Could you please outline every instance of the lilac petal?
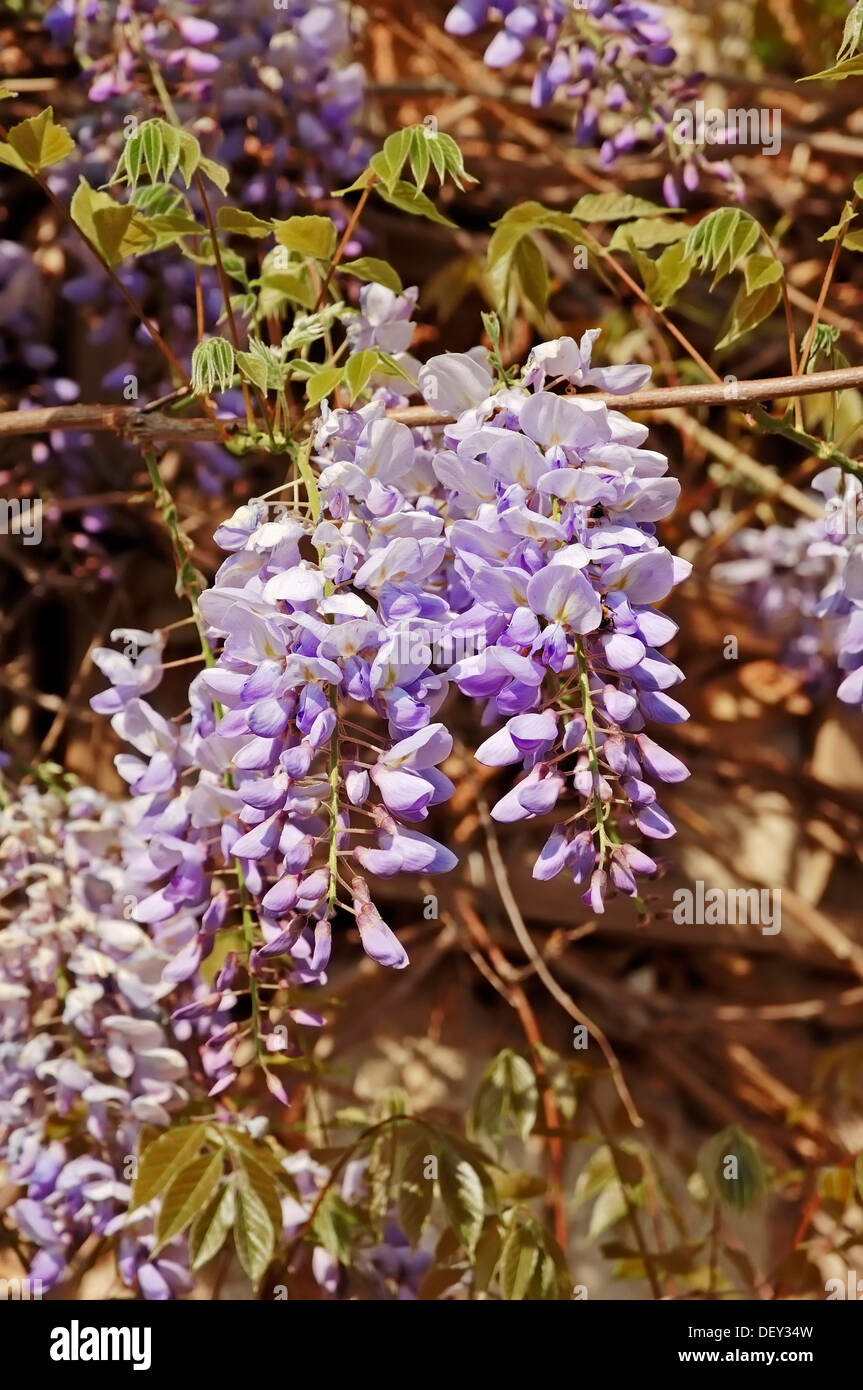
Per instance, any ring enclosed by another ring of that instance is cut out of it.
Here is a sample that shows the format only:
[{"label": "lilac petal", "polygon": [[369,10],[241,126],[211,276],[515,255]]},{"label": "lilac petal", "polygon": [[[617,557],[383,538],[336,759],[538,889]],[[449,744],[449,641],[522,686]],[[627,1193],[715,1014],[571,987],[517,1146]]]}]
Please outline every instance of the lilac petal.
[{"label": "lilac petal", "polygon": [[363,947],[367,955],[381,964],[396,969],[405,968],[409,962],[407,954],[395,935],[382,919],[374,906],[370,903],[366,903],[358,910],[356,920]]},{"label": "lilac petal", "polygon": [[267,892],[261,900],[261,904],[264,909],[276,916],[280,916],[293,908],[297,899],[299,883],[298,877],[293,874],[284,874]]},{"label": "lilac petal", "polygon": [[656,743],[645,734],[639,734],[636,738],[643,764],[650,774],[663,782],[674,783],[684,781],[690,776],[690,772],[682,761]]},{"label": "lilac petal", "polygon": [[562,827],[557,826],[545,843],[533,867],[532,876],[537,880],[548,881],[562,871],[566,864],[569,845],[565,832]]},{"label": "lilac petal", "polygon": [[238,839],[232,847],[233,857],[256,860],[262,858],[274,850],[279,840],[281,825],[280,813],[276,813]]},{"label": "lilac petal", "polygon": [[673,824],[659,805],[656,803],[643,809],[637,817],[636,823],[640,831],[649,838],[665,839],[674,835],[675,829]]},{"label": "lilac petal", "polygon": [[487,766],[498,767],[507,765],[521,761],[523,755],[513,740],[507,726],[494,734],[484,741],[476,751],[474,756],[479,762]]}]

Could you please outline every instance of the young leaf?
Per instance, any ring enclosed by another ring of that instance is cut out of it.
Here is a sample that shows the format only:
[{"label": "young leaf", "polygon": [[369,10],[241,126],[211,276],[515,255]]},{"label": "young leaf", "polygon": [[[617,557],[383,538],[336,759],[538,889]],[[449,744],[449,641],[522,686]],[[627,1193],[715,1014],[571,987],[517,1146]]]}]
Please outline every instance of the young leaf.
[{"label": "young leaf", "polygon": [[608,193],[583,195],[572,209],[572,216],[584,223],[624,221],[630,219],[658,216],[668,216],[670,210],[634,195],[612,192]]},{"label": "young leaf", "polygon": [[221,1249],[234,1221],[235,1209],[235,1196],[232,1188],[227,1185],[214,1195],[208,1204],[195,1219],[189,1232],[189,1268],[194,1271],[206,1264]]},{"label": "young leaf", "polygon": [[344,377],[349,393],[349,403],[353,404],[354,400],[366,386],[378,362],[378,352],[373,349],[367,349],[353,354],[348,360],[344,372]]},{"label": "young leaf", "polygon": [[277,242],[289,250],[296,252],[303,256],[326,261],[331,260],[337,245],[337,229],[330,218],[316,215],[298,216],[273,223]]},{"label": "young leaf", "polygon": [[221,230],[255,238],[262,238],[272,234],[274,229],[274,224],[269,221],[264,221],[253,214],[244,210],[231,207],[221,207],[217,213],[217,224]]},{"label": "young leaf", "polygon": [[[730,346],[752,331],[772,313],[782,301],[782,288],[775,278],[750,292],[745,285],[740,288],[733,304],[727,327],[716,347],[719,350]],[[777,279],[781,279],[781,268]]]},{"label": "young leaf", "polygon": [[82,175],[70,206],[70,214],[73,220],[95,246],[109,265],[114,265],[129,255],[139,252],[153,244],[152,227],[133,204],[118,204],[108,194],[93,189]]},{"label": "young leaf", "polygon": [[167,1244],[179,1234],[208,1203],[220,1181],[222,1175],[223,1157],[222,1150],[211,1154],[202,1154],[195,1158],[177,1173],[164,1193],[156,1225],[157,1251]]},{"label": "young leaf", "polygon": [[129,1207],[130,1213],[148,1203],[166,1188],[178,1171],[188,1163],[198,1154],[206,1139],[205,1127],[201,1125],[188,1125],[167,1131],[147,1146],[140,1159]]},{"label": "young leaf", "polygon": [[390,187],[378,185],[378,191],[384,200],[403,211],[411,214],[425,217],[432,222],[451,227],[457,225],[441,214],[428,197],[408,182],[399,180]]},{"label": "young leaf", "polygon": [[315,406],[325,397],[330,395],[341,382],[344,375],[344,368],[325,368],[317,372],[309,381],[306,389],[307,399],[310,406]]},{"label": "young leaf", "polygon": [[414,127],[405,127],[387,137],[380,153],[382,157],[381,166],[386,172],[382,175],[388,187],[398,179],[410,150],[414,133]]},{"label": "young leaf", "polygon": [[259,356],[253,353],[240,351],[236,353],[236,361],[242,377],[265,394],[268,388],[269,373],[267,363]]},{"label": "young leaf", "polygon": [[364,281],[382,284],[396,294],[401,294],[403,290],[403,284],[396,270],[386,261],[372,257],[361,257],[351,261],[342,262],[339,268],[341,272],[349,273]]},{"label": "young leaf", "polygon": [[232,383],[234,371],[234,351],[232,346],[225,338],[215,337],[205,340],[197,345],[193,351],[190,378],[193,391],[198,395],[211,395],[214,390],[225,391],[229,389]]},{"label": "young leaf", "polygon": [[[75,142],[65,129],[54,122],[53,108],[49,106],[37,115],[13,126],[8,133],[8,145],[0,146],[0,154],[11,149],[21,162],[20,166],[34,173],[64,160],[76,147]],[[15,164],[14,158],[4,158],[3,162]]]},{"label": "young leaf", "polygon": [[702,271],[714,271],[713,287],[722,278],[732,272],[739,261],[751,251],[762,233],[759,224],[739,208],[721,208],[702,219],[690,232],[685,245],[685,253]]},{"label": "young leaf", "polygon": [[690,229],[686,223],[666,217],[651,217],[639,219],[617,227],[609,244],[609,250],[627,250],[630,243],[641,249],[645,249],[660,245],[669,245],[686,238]]},{"label": "young leaf", "polygon": [[798,79],[798,81],[814,81],[818,80],[834,82],[843,80],[849,77],[863,74],[863,54],[846,59],[826,69],[811,75]]},{"label": "young leaf", "polygon": [[219,190],[224,196],[227,192],[230,176],[229,171],[222,165],[217,162],[202,156],[198,156],[197,169],[208,178]]},{"label": "young leaf", "polygon": [[526,237],[519,242],[515,252],[514,266],[526,298],[540,313],[544,313],[548,305],[549,281],[547,266],[541,251],[532,238]]},{"label": "young leaf", "polygon": [[409,158],[416,186],[420,189],[424,187],[429,171],[430,162],[429,139],[426,126],[414,128],[411,141]]}]

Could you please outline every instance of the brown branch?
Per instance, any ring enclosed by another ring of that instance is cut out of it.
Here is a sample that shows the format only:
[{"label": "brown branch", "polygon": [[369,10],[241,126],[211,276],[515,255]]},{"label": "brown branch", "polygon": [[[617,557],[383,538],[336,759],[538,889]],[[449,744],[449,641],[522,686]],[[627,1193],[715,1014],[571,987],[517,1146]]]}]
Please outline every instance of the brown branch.
[{"label": "brown branch", "polygon": [[[109,431],[142,443],[158,440],[192,441],[217,439],[223,431],[242,430],[246,422],[240,418],[221,420],[185,419],[129,406],[71,405],[30,410],[0,412],[0,437],[40,434],[56,430]],[[584,399],[602,402],[612,408],[632,412],[725,404],[738,405],[789,397],[797,397],[863,387],[863,366],[807,374],[727,383],[659,388],[621,395],[597,392],[584,394]],[[415,427],[446,425],[455,417],[422,404],[389,410],[389,417]]]}]

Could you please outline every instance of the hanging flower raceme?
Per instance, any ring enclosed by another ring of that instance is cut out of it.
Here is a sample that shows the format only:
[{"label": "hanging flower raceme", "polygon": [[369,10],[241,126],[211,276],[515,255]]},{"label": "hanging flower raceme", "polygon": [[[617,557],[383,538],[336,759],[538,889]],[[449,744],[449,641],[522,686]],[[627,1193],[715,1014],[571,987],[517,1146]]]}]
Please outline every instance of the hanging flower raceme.
[{"label": "hanging flower raceme", "polygon": [[[824,502],[824,518],[800,518],[792,525],[774,525],[764,529],[743,528],[732,537],[733,557],[712,566],[713,580],[732,589],[755,615],[762,629],[781,643],[784,662],[799,674],[810,693],[825,696],[835,691],[841,702],[863,708],[863,485],[859,478],[834,466],[819,473],[812,481],[813,499]],[[727,519],[717,515],[696,521],[703,532],[721,528]]]},{"label": "hanging flower raceme", "polygon": [[[130,920],[125,865],[135,848],[127,807],[81,787],[64,796],[28,787],[10,795],[0,812],[0,898],[4,919],[0,925],[0,1158],[7,1166],[8,1180],[23,1190],[7,1210],[24,1247],[33,1251],[27,1275],[47,1290],[62,1280],[84,1241],[93,1234],[110,1235],[124,1227],[131,1190],[132,1160],[142,1126],[168,1127],[174,1113],[185,1105],[189,1078],[186,1058],[176,1045],[162,1001],[171,988],[162,975],[172,956],[143,927]],[[152,1262],[154,1208],[152,1203],[137,1214],[140,1237],[121,1264],[121,1275],[130,1286],[137,1281],[144,1298],[167,1298],[190,1288],[182,1243],[172,1243]]]},{"label": "hanging flower raceme", "polygon": [[[675,113],[698,95],[700,78],[683,79],[674,69],[677,57],[668,20],[669,7],[644,0],[582,0],[576,5],[564,0],[461,0],[448,11],[445,30],[458,37],[471,35],[493,24],[499,26],[484,52],[484,62],[493,69],[503,69],[531,55],[536,61],[531,90],[531,104],[539,109],[560,98],[575,105],[574,132],[579,145],[599,145],[601,161],[606,168],[647,139],[674,156],[674,172],[668,173],[664,185],[665,200],[674,207],[680,203],[681,186],[693,191],[707,163],[702,148],[680,141]],[[710,171],[741,193],[739,181],[726,161],[711,162]]]},{"label": "hanging flower raceme", "polygon": [[[643,447],[648,430],[589,396],[562,396],[543,389],[547,375],[625,392],[644,384],[647,368],[590,368],[595,333],[535,348],[520,384],[491,393],[491,372],[477,358],[450,354],[430,361],[419,376],[428,400],[474,398],[444,432],[444,445],[432,464],[457,513],[447,530],[453,570],[449,599],[472,629],[484,633],[481,648],[448,671],[462,693],[483,702],[486,723],[506,722],[477,749],[478,760],[492,766],[521,765],[525,774],[491,811],[500,822],[560,816],[533,869],[542,880],[567,869],[595,911],[601,911],[609,887],[635,897],[637,876],[655,872],[655,863],[632,838],[667,839],[674,828],[657,798],[657,784],[678,782],[688,775],[684,765],[645,732],[645,722],[676,723],[688,716],[667,692],[683,674],[660,650],[676,633],[675,623],[654,608],[690,570],[658,542],[655,523],[672,512],[680,489],[663,456]],[[563,800],[575,793],[575,809]]]},{"label": "hanging flower raceme", "polygon": [[[453,745],[440,711],[452,688],[483,703],[486,722],[503,725],[477,750],[481,762],[523,765],[524,775],[493,809],[499,821],[559,815],[560,825],[539,857],[538,878],[568,868],[599,910],[608,886],[635,896],[637,876],[655,869],[635,838],[665,838],[673,831],[655,786],[687,775],[681,763],[647,734],[644,721],[675,722],[686,714],[667,692],[682,674],[661,652],[676,626],[654,608],[687,571],[656,539],[656,523],[672,511],[679,489],[661,456],[643,446],[648,431],[590,396],[564,396],[544,389],[547,378],[625,392],[645,383],[647,368],[593,366],[594,333],[536,347],[518,385],[496,381],[486,351],[438,356],[419,371],[419,387],[430,404],[457,417],[446,428],[412,428],[386,415],[399,400],[388,383],[357,409],[323,409],[310,449],[321,511],[251,501],[220,527],[215,538],[228,555],[199,605],[215,660],[191,682],[188,718],[168,721],[145,702],[156,667],[137,675],[105,651],[97,661],[116,684],[97,701],[135,752],[116,759],[136,801],[141,847],[129,868],[140,895],[134,917],[176,944],[166,980],[193,980],[218,931],[243,925],[246,951],[229,959],[211,988],[182,1003],[175,1019],[204,1030],[203,1061],[215,1094],[233,1082],[237,1048],[253,1027],[260,1061],[290,1049],[281,1020],[316,1024],[324,1020],[289,1000],[292,986],[324,983],[339,911],[352,915],[365,951],[384,966],[403,967],[408,955],[373,903],[367,876],[445,873],[457,859],[424,825],[455,789],[441,768]],[[258,999],[250,1022],[230,1016],[237,989]]]}]

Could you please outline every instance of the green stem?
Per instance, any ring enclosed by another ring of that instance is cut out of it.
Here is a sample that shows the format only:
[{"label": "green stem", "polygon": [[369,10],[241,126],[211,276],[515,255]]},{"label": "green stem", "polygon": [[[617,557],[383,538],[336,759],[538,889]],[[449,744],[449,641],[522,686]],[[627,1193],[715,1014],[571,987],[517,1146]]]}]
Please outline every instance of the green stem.
[{"label": "green stem", "polygon": [[[590,692],[587,661],[582,640],[577,638],[575,645],[579,672],[579,682],[588,741],[588,757],[590,769],[594,778],[600,776],[596,744],[596,735],[592,697]],[[596,831],[598,836],[601,862],[608,852],[609,840],[605,820],[605,813],[603,805],[594,788],[593,801],[596,819]]]}]

